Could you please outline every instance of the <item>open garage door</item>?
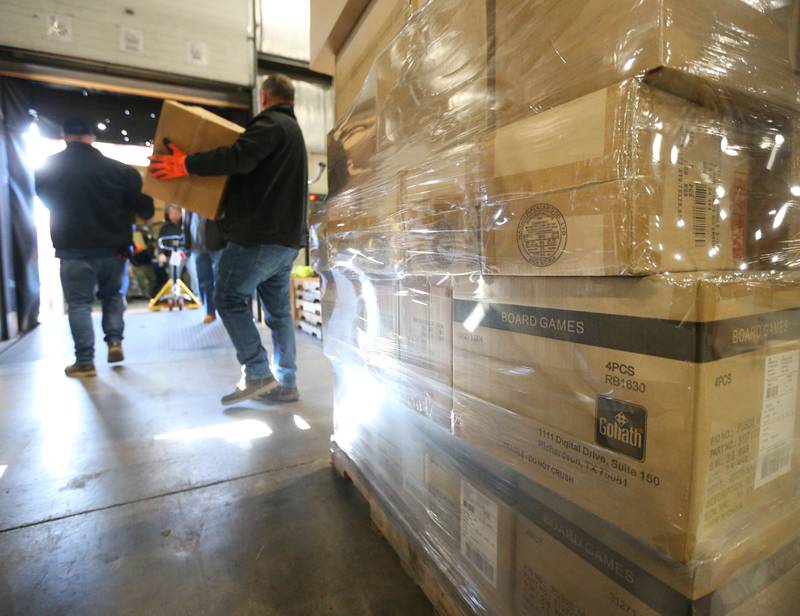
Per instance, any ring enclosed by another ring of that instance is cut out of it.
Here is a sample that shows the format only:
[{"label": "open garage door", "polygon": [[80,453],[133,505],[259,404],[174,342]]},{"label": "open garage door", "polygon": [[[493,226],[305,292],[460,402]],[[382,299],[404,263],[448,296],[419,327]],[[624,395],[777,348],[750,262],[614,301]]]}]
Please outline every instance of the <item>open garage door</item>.
[{"label": "open garage door", "polygon": [[[61,140],[61,124],[68,116],[81,116],[95,127],[100,148],[108,155],[108,146],[140,146],[140,150],[151,147],[163,100],[153,91],[138,95],[128,93],[131,89],[115,88],[111,91],[86,87],[89,83],[85,80],[79,85],[55,79],[25,80],[0,75],[0,180],[0,258],[0,341],[29,330],[38,323],[40,297],[37,234],[37,217],[33,181],[33,173],[41,158],[52,152],[38,146],[46,139],[55,148],[54,140]],[[179,88],[167,89],[160,93],[195,104],[203,103],[206,108],[239,124],[246,124],[251,115],[249,103],[243,98],[235,104],[223,97],[205,96],[198,89],[189,93]],[[42,274],[42,281],[57,279],[57,273],[49,271]],[[137,157],[146,162],[146,155]],[[143,164],[138,160],[127,163]]]}]

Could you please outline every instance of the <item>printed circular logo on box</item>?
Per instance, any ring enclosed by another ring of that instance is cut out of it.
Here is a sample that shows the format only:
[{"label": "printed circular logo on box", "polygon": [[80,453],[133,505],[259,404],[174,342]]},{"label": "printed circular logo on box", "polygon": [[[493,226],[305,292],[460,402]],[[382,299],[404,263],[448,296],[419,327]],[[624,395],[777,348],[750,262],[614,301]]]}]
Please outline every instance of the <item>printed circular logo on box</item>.
[{"label": "printed circular logo on box", "polygon": [[522,217],[517,228],[517,236],[518,248],[525,259],[531,264],[538,267],[546,267],[551,265],[559,259],[565,249],[567,240],[567,227],[566,222],[559,209],[549,203],[537,203],[528,208]]}]

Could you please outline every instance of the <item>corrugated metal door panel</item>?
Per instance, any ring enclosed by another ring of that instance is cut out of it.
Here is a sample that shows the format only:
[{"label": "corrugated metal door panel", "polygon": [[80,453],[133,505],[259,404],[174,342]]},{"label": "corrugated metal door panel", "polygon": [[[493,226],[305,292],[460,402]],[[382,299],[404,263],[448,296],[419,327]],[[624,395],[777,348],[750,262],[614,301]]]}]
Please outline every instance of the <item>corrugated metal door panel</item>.
[{"label": "corrugated metal door panel", "polygon": [[295,87],[295,112],[304,134],[308,152],[325,154],[327,145],[327,133],[331,130],[333,121],[333,106],[332,91],[330,87],[311,82],[293,80]]}]

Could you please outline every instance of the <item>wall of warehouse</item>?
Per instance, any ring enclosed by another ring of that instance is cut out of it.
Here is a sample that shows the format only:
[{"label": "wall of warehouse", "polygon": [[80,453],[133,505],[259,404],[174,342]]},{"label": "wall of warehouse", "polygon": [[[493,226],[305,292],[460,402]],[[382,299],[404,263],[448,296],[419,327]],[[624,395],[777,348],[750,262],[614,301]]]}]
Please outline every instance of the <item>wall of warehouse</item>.
[{"label": "wall of warehouse", "polygon": [[[295,111],[302,128],[308,153],[308,168],[310,180],[315,179],[320,171],[320,164],[325,165],[317,180],[309,185],[309,193],[328,194],[327,145],[327,133],[333,126],[333,93],[330,87],[316,86],[316,92],[303,92],[305,83],[296,89]],[[325,117],[309,115],[318,104],[323,104],[325,108]]]},{"label": "wall of warehouse", "polygon": [[227,0],[223,3],[213,0],[108,0],[89,2],[85,0],[3,0],[0,24],[0,45],[47,53],[240,85],[251,85],[253,78],[253,48],[251,39],[252,7],[251,0]]},{"label": "wall of warehouse", "polygon": [[308,62],[310,58],[309,28],[310,16],[310,0],[292,0],[288,2],[284,0],[261,0],[260,9],[259,51],[271,55]]}]

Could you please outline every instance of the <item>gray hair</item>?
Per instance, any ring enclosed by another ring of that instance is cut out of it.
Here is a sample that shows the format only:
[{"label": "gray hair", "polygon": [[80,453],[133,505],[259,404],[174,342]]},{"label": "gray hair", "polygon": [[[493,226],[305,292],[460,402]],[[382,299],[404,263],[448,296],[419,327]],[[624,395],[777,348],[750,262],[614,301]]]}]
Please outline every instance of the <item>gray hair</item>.
[{"label": "gray hair", "polygon": [[261,84],[261,92],[267,92],[272,98],[292,103],[294,102],[295,90],[293,83],[290,78],[285,75],[276,73],[268,75]]}]

